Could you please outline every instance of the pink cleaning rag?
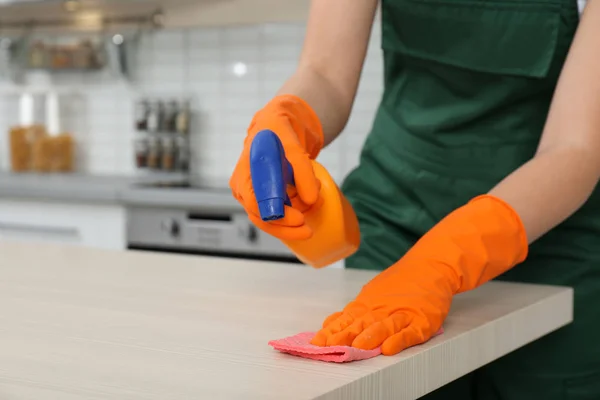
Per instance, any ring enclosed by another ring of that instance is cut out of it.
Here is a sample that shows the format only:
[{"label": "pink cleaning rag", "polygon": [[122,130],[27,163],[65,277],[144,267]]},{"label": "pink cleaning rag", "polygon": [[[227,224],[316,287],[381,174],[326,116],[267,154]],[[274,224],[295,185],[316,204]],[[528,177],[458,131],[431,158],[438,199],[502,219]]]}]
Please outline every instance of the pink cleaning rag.
[{"label": "pink cleaning rag", "polygon": [[[309,359],[330,362],[340,363],[363,360],[375,357],[381,354],[381,349],[365,350],[357,349],[350,346],[339,346],[321,347],[310,344],[310,340],[314,337],[315,333],[311,332],[304,332],[296,335],[277,340],[270,341],[268,344],[278,351],[292,355]],[[441,330],[433,336],[443,333],[443,329],[439,329]]]}]

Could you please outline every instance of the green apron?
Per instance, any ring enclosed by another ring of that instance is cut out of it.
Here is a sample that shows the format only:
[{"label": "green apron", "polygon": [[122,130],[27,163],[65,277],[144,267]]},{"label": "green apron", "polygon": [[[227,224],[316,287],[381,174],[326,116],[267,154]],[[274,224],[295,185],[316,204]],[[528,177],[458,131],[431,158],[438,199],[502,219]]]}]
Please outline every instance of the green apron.
[{"label": "green apron", "polygon": [[[506,176],[533,157],[541,135],[556,83],[579,21],[576,0],[382,0],[382,45],[384,52],[385,91],[371,131],[363,148],[359,165],[346,179],[342,188],[355,208],[361,225],[362,243],[358,252],[346,261],[347,268],[383,269],[393,264],[426,232],[443,217],[472,198],[488,191]],[[600,193],[598,189],[589,201],[576,214],[532,245],[528,259],[499,278],[503,280],[570,286],[575,288],[575,322],[460,379],[425,397],[429,399],[524,400],[600,400],[600,345],[596,343],[596,335],[600,330]]]}]

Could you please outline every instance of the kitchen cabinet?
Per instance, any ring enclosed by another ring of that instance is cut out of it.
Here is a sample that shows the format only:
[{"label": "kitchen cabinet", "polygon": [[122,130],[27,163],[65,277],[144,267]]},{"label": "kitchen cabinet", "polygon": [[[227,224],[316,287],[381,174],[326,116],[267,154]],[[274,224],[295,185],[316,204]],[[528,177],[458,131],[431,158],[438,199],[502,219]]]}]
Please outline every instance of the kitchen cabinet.
[{"label": "kitchen cabinet", "polygon": [[126,217],[125,208],[117,204],[102,204],[67,202],[55,202],[36,200],[5,200],[0,200],[0,240],[40,243],[57,243],[106,249],[126,249]]}]

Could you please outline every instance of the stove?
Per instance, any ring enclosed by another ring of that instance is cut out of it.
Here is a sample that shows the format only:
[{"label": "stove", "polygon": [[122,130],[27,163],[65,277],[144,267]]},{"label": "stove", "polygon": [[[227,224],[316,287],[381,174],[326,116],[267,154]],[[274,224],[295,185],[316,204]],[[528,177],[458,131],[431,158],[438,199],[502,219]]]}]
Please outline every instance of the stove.
[{"label": "stove", "polygon": [[[170,207],[136,205],[127,207],[127,233],[128,249],[140,250],[241,258],[300,263],[291,251],[280,241],[255,227],[242,209],[226,212],[221,209],[202,206],[201,211]],[[187,180],[145,182],[137,183],[137,187],[153,189],[172,189],[181,190],[192,189],[201,190],[207,193],[231,197],[231,190],[227,188],[208,185],[197,179],[185,179]]]},{"label": "stove", "polygon": [[212,185],[199,178],[191,177],[186,179],[155,181],[142,181],[135,184],[134,186],[145,188],[156,188],[175,189],[184,188],[208,191],[226,192],[230,193],[229,188],[222,185]]}]

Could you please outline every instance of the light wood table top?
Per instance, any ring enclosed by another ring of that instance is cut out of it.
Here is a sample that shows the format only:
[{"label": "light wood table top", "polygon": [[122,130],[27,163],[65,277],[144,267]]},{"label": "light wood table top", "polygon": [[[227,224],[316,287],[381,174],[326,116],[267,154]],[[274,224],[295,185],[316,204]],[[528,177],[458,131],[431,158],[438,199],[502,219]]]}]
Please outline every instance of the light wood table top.
[{"label": "light wood table top", "polygon": [[393,357],[382,357],[346,364],[332,364],[280,354],[268,346],[267,341],[309,330],[316,330],[327,315],[343,307],[374,274],[366,271],[320,270],[283,264],[148,253],[102,251],[80,248],[0,243],[0,400],[33,400],[116,399],[120,400],[223,399],[265,400],[272,399],[370,399],[415,399],[572,321],[572,289],[507,283],[491,283],[456,298],[443,335]]}]

